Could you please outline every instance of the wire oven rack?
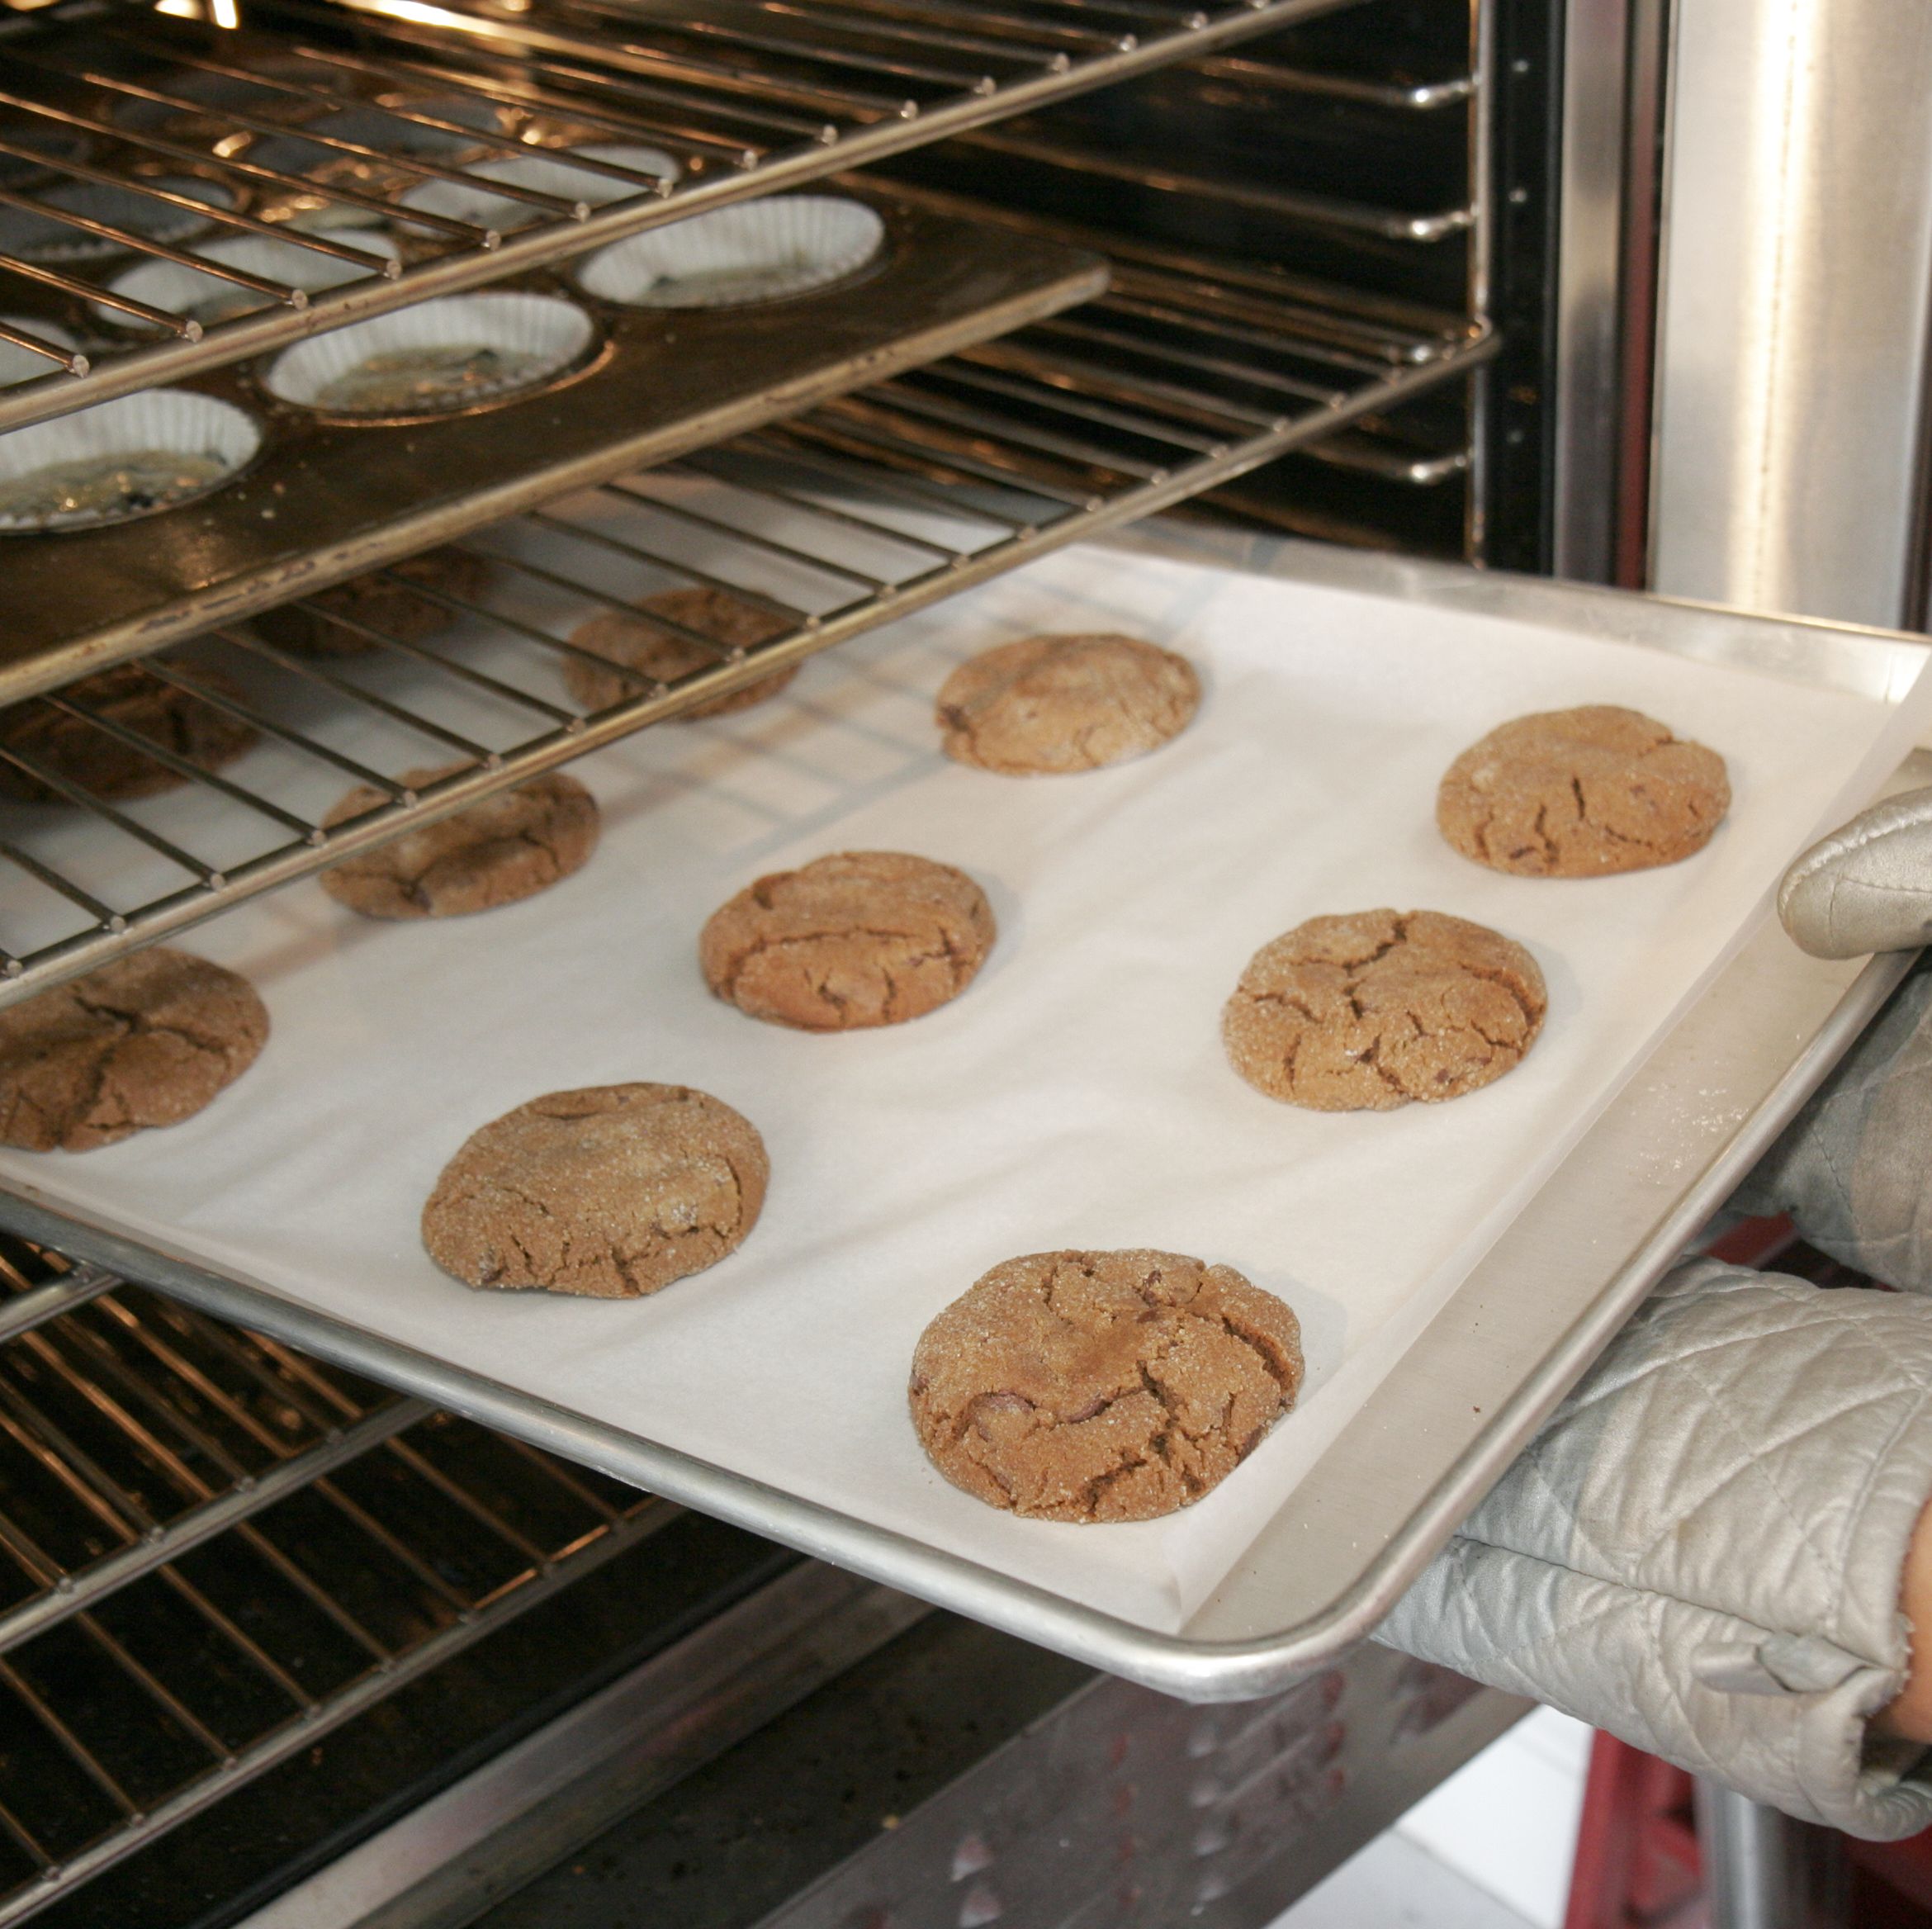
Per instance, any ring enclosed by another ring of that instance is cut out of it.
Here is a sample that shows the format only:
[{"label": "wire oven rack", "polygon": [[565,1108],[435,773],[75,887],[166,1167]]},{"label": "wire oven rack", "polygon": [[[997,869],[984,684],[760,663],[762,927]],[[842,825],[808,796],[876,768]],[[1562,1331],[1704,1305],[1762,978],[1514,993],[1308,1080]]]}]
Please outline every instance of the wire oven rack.
[{"label": "wire oven rack", "polygon": [[[0,247],[0,341],[45,360],[47,373],[0,390],[0,428],[16,426],[238,359],[343,321],[534,268],[687,213],[802,182],[1314,17],[1350,0],[1252,0],[1209,11],[1176,0],[722,0],[653,14],[614,0],[452,0],[433,5],[377,0],[163,0],[163,7],[29,15],[0,35],[0,232],[29,237]],[[105,284],[140,259],[187,264],[261,299],[253,312],[210,324]],[[206,261],[189,244],[211,234],[291,242],[338,285],[314,291],[292,284],[315,276]],[[19,310],[51,303],[102,303],[127,324],[121,345],[97,358]],[[572,146],[655,150],[575,158],[580,181],[534,185],[492,178],[492,164]],[[408,211],[400,263],[372,252],[365,225],[391,222],[426,185],[454,197]]]},{"label": "wire oven rack", "polygon": [[0,1252],[0,1926],[21,1920],[676,1518],[681,1510],[86,1268],[10,1240]]},{"label": "wire oven rack", "polygon": [[[1313,312],[1246,285],[1129,263],[1101,300],[665,467],[615,480],[462,541],[490,584],[475,597],[397,581],[461,622],[447,638],[408,639],[319,601],[294,604],[363,652],[318,659],[234,626],[142,661],[136,673],[206,703],[260,736],[262,746],[227,773],[207,770],[64,692],[31,700],[145,755],[180,782],[164,795],[136,803],[100,799],[17,743],[0,743],[0,771],[64,803],[0,806],[0,855],[14,874],[0,936],[0,1002],[12,1002],[322,867],[1058,547],[1172,505],[1481,364],[1496,345],[1488,329],[1444,318],[1439,333],[1402,332],[1380,319]],[[570,641],[575,623],[658,589],[695,585],[720,590],[755,609],[772,636],[751,649],[727,649],[684,629],[715,661],[666,686],[637,675],[619,700],[590,711],[570,698],[560,667],[585,654]],[[349,784],[368,785],[380,802],[333,828],[322,818]]]}]

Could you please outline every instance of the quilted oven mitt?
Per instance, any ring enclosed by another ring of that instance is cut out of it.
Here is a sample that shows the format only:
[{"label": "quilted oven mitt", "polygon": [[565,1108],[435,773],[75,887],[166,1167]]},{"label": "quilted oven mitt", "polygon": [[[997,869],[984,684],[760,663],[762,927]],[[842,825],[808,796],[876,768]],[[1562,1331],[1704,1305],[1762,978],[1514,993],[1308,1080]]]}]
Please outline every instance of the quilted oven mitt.
[{"label": "quilted oven mitt", "polygon": [[[1559,1707],[1660,1756],[1799,1817],[1872,1838],[1897,1838],[1932,1825],[1932,1756],[1868,1725],[1906,1685],[1912,1630],[1899,1604],[1905,1555],[1932,1489],[1932,970],[1920,964],[1733,1200],[1752,1214],[1788,1211],[1815,1244],[1901,1290],[1830,1289],[1702,1259],[1674,1269],[1389,1617],[1376,1638],[1398,1648]],[[1829,955],[1922,943],[1932,925],[1932,790],[1877,807],[1798,860],[1781,893],[1780,914],[1805,949]]]}]

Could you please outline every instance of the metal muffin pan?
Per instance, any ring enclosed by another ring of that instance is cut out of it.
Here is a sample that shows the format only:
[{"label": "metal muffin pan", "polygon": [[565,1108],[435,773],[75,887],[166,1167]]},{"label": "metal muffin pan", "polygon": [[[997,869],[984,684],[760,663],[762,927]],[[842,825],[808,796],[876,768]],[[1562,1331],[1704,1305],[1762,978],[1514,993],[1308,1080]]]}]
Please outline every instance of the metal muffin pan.
[{"label": "metal muffin pan", "polygon": [[12,542],[0,579],[0,702],[10,702],[399,558],[606,478],[663,461],[997,336],[1090,299],[1106,288],[1109,270],[1100,256],[869,194],[886,225],[886,245],[864,275],[777,303],[701,311],[619,308],[536,277],[519,285],[572,296],[594,313],[608,345],[588,369],[487,408],[400,426],[330,423],[276,400],[255,372],[229,369],[197,385],[254,414],[265,429],[263,453],[242,480],[200,501],[135,525]]}]

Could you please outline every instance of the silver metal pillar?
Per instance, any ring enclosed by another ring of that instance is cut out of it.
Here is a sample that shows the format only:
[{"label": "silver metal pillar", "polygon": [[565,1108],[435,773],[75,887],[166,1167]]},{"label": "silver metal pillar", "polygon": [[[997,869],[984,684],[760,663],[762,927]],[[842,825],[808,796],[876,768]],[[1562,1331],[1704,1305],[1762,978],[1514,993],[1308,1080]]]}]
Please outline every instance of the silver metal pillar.
[{"label": "silver metal pillar", "polygon": [[1675,0],[1671,58],[1652,514],[1653,582],[1663,592],[1761,610],[1896,625],[1905,620],[1922,536],[1919,491],[1932,263],[1932,8],[1880,0]]},{"label": "silver metal pillar", "polygon": [[1842,1929],[1849,1922],[1849,1870],[1837,1833],[1802,1823],[1701,1777],[1696,1784],[1696,1811],[1711,1929]]}]

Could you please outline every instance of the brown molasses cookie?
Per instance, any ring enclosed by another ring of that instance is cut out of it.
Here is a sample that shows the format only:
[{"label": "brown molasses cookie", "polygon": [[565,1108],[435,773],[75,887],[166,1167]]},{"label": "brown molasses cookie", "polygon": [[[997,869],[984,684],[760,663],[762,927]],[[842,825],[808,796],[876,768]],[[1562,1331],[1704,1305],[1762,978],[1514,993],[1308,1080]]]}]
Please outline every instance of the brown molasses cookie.
[{"label": "brown molasses cookie", "polygon": [[[320,884],[331,897],[362,915],[376,918],[406,919],[466,915],[533,896],[583,867],[596,847],[601,823],[595,800],[580,782],[553,770],[339,863],[320,874]],[[383,793],[360,785],[334,805],[323,821],[333,828],[387,802]],[[406,771],[400,783],[418,790],[463,765]]]},{"label": "brown molasses cookie", "polygon": [[1608,874],[1676,863],[1706,846],[1730,807],[1731,793],[1723,758],[1701,744],[1676,740],[1665,726],[1634,710],[1602,704],[1526,716],[1500,726],[1457,758],[1441,782],[1436,821],[1445,839],[1461,854],[1492,868],[1514,874],[1570,878]]},{"label": "brown molasses cookie", "polygon": [[253,1063],[268,1036],[270,1021],[261,999],[244,978],[200,958],[173,949],[154,947],[118,959],[79,979],[0,1011],[0,1142],[28,1149],[83,1151],[112,1144],[144,1128],[173,1126],[197,1113]]},{"label": "brown molasses cookie", "polygon": [[925,858],[889,851],[829,855],[798,870],[762,877],[713,913],[700,935],[700,963],[713,993],[756,1018],[810,1031],[839,1031],[902,1022],[921,1016],[959,995],[972,982],[997,936],[992,912],[978,885],[961,870]]},{"label": "brown molasses cookie", "polygon": [[445,1167],[421,1216],[423,1243],[437,1265],[474,1287],[531,1288],[607,1299],[642,1296],[717,1263],[740,1245],[759,1217],[769,1170],[758,1131],[735,1110],[699,1090],[654,1083],[630,1083],[552,1092],[521,1106],[475,1132]]},{"label": "brown molasses cookie", "polygon": [[1541,1029],[1547,1006],[1544,980],[1527,950],[1485,927],[1437,912],[1379,910],[1312,918],[1261,948],[1251,960],[1224,1012],[1223,1035],[1229,1061],[1243,1078],[1271,1097],[1320,1111],[1379,1110],[1454,1098],[1500,1078],[1522,1059]]},{"label": "brown molasses cookie", "polygon": [[[135,661],[90,675],[58,693],[205,769],[219,769],[253,746],[258,734],[249,725],[154,675]],[[0,713],[0,742],[36,760],[55,774],[104,799],[130,799],[159,794],[187,780],[95,725],[35,698]],[[0,762],[0,794],[36,803],[57,800],[59,794],[12,765]],[[222,696],[239,699],[239,690],[219,672],[197,666],[189,674]]]},{"label": "brown molasses cookie", "polygon": [[1290,1308],[1229,1268],[1158,1251],[1054,1252],[1014,1258],[992,1268],[927,1325],[916,1348],[908,1395],[914,1425],[926,1451],[948,1480],[982,1500],[1024,1515],[1081,1523],[1141,1520],[1170,1513],[1196,1500],[1226,1477],[1294,1403],[1304,1374],[1298,1320]]},{"label": "brown molasses cookie", "polygon": [[942,685],[936,704],[945,754],[961,763],[1006,775],[1061,774],[1092,770],[1140,756],[1160,746],[1185,728],[1198,708],[1200,685],[1196,671],[1185,657],[1125,635],[1035,636],[989,649],[957,667]]},{"label": "brown molasses cookie", "polygon": [[253,619],[253,628],[268,642],[310,655],[323,656],[361,655],[379,646],[362,632],[327,619],[337,616],[404,642],[424,642],[454,624],[461,614],[410,585],[469,602],[477,600],[489,587],[492,571],[486,559],[462,551],[443,547],[398,561],[383,571],[356,577],[308,596],[304,607],[285,607],[262,613]]},{"label": "brown molasses cookie", "polygon": [[[658,593],[643,599],[637,615],[609,610],[589,619],[571,634],[575,646],[666,684],[718,664],[723,654],[646,618],[652,613],[731,650],[751,649],[783,633],[789,626],[785,620],[756,604],[710,588],[695,586]],[[643,693],[637,681],[571,658],[563,663],[564,680],[572,696],[589,711],[597,711]],[[686,719],[708,718],[738,711],[775,696],[793,680],[798,668],[793,666],[736,690],[706,700],[680,713]]]}]

